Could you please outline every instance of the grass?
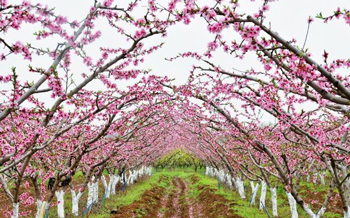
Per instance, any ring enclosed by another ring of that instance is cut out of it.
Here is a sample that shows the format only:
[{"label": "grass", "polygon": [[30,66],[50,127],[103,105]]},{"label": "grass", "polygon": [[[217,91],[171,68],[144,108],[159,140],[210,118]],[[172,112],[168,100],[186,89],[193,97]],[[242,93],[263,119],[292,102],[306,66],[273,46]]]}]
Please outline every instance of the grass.
[{"label": "grass", "polygon": [[[261,189],[259,188],[256,198],[256,205],[252,206],[249,206],[250,197],[252,193],[251,194],[250,184],[246,180],[245,184],[246,199],[241,199],[239,195],[236,191],[229,189],[221,184],[220,190],[218,184],[218,180],[215,178],[208,177],[204,175],[204,169],[200,169],[196,174],[193,169],[189,168],[179,169],[170,172],[165,170],[160,172],[168,175],[169,176],[175,175],[185,179],[186,179],[190,185],[190,179],[191,174],[194,175],[199,179],[197,183],[191,185],[189,190],[188,197],[192,198],[196,198],[200,193],[197,188],[198,186],[203,185],[209,186],[210,188],[215,189],[217,194],[224,196],[228,200],[234,201],[235,203],[233,207],[237,214],[243,217],[252,218],[264,218],[268,217],[267,213],[271,216],[272,218],[272,212],[271,193],[267,187],[266,202],[265,206],[268,213],[259,209],[258,202],[259,202]],[[290,209],[288,201],[287,196],[281,185],[278,186],[277,193],[277,201],[279,217],[291,217]],[[327,189],[327,186],[317,185],[310,183],[305,182],[301,182],[301,189],[305,190],[300,192],[303,193],[306,189],[319,192]],[[300,218],[307,218],[309,217],[302,209],[299,205],[297,205],[298,213]],[[334,218],[343,217],[339,214],[336,214],[331,212],[326,212],[324,217]]]},{"label": "grass", "polygon": [[104,207],[105,213],[99,214],[95,214],[95,213],[90,215],[89,218],[99,218],[110,217],[109,213],[112,209],[116,209],[124,205],[128,205],[135,201],[140,199],[142,195],[146,190],[150,190],[156,184],[161,186],[166,187],[166,183],[164,182],[158,183],[159,177],[162,174],[157,174],[153,176],[148,178],[147,178],[140,182],[138,182],[129,187],[123,192],[111,197],[110,199],[106,199]]},{"label": "grass", "polygon": [[[264,211],[260,210],[258,204],[260,197],[260,187],[256,197],[256,205],[250,207],[249,202],[251,194],[250,184],[246,180],[245,187],[246,199],[241,199],[237,192],[226,187],[222,183],[220,189],[218,186],[218,179],[204,176],[204,169],[199,169],[197,173],[191,168],[183,168],[179,169],[172,169],[154,170],[152,176],[136,183],[129,187],[123,192],[117,194],[106,200],[103,207],[101,203],[104,189],[101,183],[99,190],[99,197],[100,203],[93,209],[93,213],[88,218],[105,218],[110,217],[110,212],[112,209],[116,209],[124,205],[128,205],[135,201],[140,199],[144,192],[157,185],[165,188],[168,192],[175,187],[170,183],[171,179],[168,182],[164,180],[158,182],[161,176],[170,177],[168,178],[177,177],[186,180],[189,185],[188,194],[188,198],[197,198],[200,193],[197,186],[207,186],[212,189],[214,189],[216,193],[222,196],[231,202],[233,202],[232,207],[239,216],[250,218],[264,218],[268,217]],[[286,194],[281,185],[280,184],[277,190],[278,200],[278,209],[279,217],[291,217],[290,210]],[[302,195],[306,193],[306,190],[315,191],[322,191],[327,189],[327,186],[315,185],[311,183],[301,182],[300,186]],[[268,187],[267,189],[266,202],[267,211],[272,218],[271,194]],[[71,208],[71,196],[68,191],[65,196],[65,208],[66,214],[70,214]],[[86,208],[86,201],[87,193],[84,193],[85,198],[81,198],[80,212]],[[341,217],[341,215],[330,212],[326,212],[324,217],[331,218]],[[309,217],[298,205],[299,218],[305,218]],[[50,210],[50,217],[57,217],[56,207],[53,206]],[[192,185],[191,177],[193,175],[197,177],[198,181]],[[162,207],[161,212],[165,213],[167,209]],[[139,213],[139,217],[142,217],[142,212],[140,209]],[[76,177],[82,177],[77,172]],[[68,218],[72,217],[71,215],[67,215]]]}]

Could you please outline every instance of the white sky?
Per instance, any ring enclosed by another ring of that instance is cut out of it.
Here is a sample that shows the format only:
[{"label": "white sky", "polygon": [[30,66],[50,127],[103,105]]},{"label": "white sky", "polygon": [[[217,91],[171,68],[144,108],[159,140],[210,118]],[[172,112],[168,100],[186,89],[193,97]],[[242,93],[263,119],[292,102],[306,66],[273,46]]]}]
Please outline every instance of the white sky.
[{"label": "white sky", "polygon": [[[206,29],[206,24],[200,19],[196,19],[189,25],[182,24],[171,27],[168,31],[168,38],[163,38],[157,37],[149,41],[152,43],[157,43],[163,41],[166,43],[163,49],[147,57],[144,64],[140,66],[146,69],[152,69],[152,73],[163,76],[167,76],[176,80],[173,84],[181,84],[186,82],[190,69],[195,63],[193,59],[185,60],[178,60],[174,62],[165,61],[164,58],[176,56],[179,53],[189,51],[197,51],[202,53],[206,50],[206,46],[209,41],[213,39],[213,35],[209,34]],[[305,37],[307,26],[307,20],[309,16],[315,17],[321,11],[325,16],[330,15],[337,7],[350,9],[350,0],[281,0],[270,4],[270,10],[266,15],[265,25],[270,22],[272,30],[276,31],[284,38],[288,40],[294,38],[298,40],[298,45],[302,46]],[[332,21],[328,24],[324,24],[321,20],[316,19],[311,27],[306,47],[308,47],[314,59],[321,62],[324,49],[330,54],[329,60],[340,58],[347,59],[350,55],[350,26],[345,24],[343,20],[339,20]],[[45,0],[39,1],[31,0],[31,4],[39,2],[56,8],[56,13],[66,16],[71,20],[76,20],[81,21],[85,16],[94,2],[93,0]],[[10,56],[6,62],[0,62],[0,75],[7,75],[10,71],[11,67],[16,66],[21,80],[35,80],[35,76],[28,73],[26,67],[30,64],[37,67],[48,68],[52,62],[50,59],[34,59],[31,63],[28,61],[23,61],[21,57]],[[218,54],[214,60],[220,63],[220,65],[226,69],[237,68],[235,69],[246,70],[252,67],[260,67],[254,55],[250,55],[248,59],[242,60],[238,60],[222,54]],[[24,25],[20,31],[10,31],[5,35],[1,34],[10,44],[14,43],[18,40],[25,42],[35,43],[35,38],[32,34],[35,30],[39,30],[39,26],[33,28],[33,25]],[[104,32],[104,29],[108,27],[105,21],[98,24],[98,29],[102,30],[102,38],[96,42],[95,46],[87,49],[92,52],[97,51],[100,45],[107,46],[111,44],[115,47],[122,43],[110,30]],[[257,10],[257,5],[260,5],[262,1],[251,2],[247,0],[240,0],[241,8],[238,12],[242,13],[251,14]],[[80,64],[74,64],[73,69],[80,75],[81,72],[89,72]],[[46,40],[44,46],[56,47],[56,43],[55,39],[51,38]],[[122,4],[130,1],[122,0],[113,2],[115,3]],[[92,83],[89,88],[94,88],[98,87],[97,83]],[[8,0],[8,3],[19,3],[19,0]],[[119,86],[125,86],[127,83],[122,82]],[[2,84],[0,90],[7,89]],[[53,102],[48,97],[47,102]],[[142,1],[141,5],[146,3],[146,1]],[[236,37],[233,33],[232,40]],[[0,47],[1,54],[3,47]]]}]

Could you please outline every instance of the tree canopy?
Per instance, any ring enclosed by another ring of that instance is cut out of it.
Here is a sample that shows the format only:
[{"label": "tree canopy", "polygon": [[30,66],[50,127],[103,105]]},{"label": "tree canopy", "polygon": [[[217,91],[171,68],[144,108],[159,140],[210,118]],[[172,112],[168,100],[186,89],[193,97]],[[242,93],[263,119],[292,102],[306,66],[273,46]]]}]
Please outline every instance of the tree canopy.
[{"label": "tree canopy", "polygon": [[[256,12],[248,15],[240,9],[240,1],[209,0],[204,2],[195,0],[145,1],[133,0],[121,5],[113,0],[95,1],[82,21],[70,20],[63,14],[56,14],[55,9],[45,5],[25,1],[15,4],[2,0],[0,10],[0,62],[12,66],[0,73],[0,179],[2,190],[14,207],[1,209],[4,214],[10,214],[15,218],[21,215],[17,206],[31,204],[37,201],[51,203],[64,180],[71,179],[78,170],[84,172],[85,180],[83,188],[78,189],[82,193],[92,179],[101,178],[103,170],[107,170],[112,174],[117,171],[143,169],[147,166],[164,164],[179,165],[202,163],[209,167],[228,172],[234,178],[241,178],[252,181],[265,181],[270,188],[274,186],[271,181],[279,181],[300,207],[312,217],[320,217],[326,209],[333,190],[337,190],[342,206],[344,217],[350,217],[350,143],[348,139],[349,125],[350,86],[349,73],[350,61],[348,57],[334,59],[325,50],[321,61],[316,61],[304,43],[280,35],[264,20],[275,1],[266,0],[255,2],[258,7]],[[185,84],[175,85],[171,76],[154,75],[150,69],[140,69],[139,65],[147,61],[148,55],[163,49],[169,28],[182,24],[189,24],[195,19],[201,19],[212,37],[204,48],[205,52],[188,51],[165,58],[171,63],[186,59],[196,63],[187,72],[188,78]],[[301,179],[316,172],[329,174],[329,191],[320,209],[312,210],[299,191],[299,183]],[[350,9],[335,6],[333,14],[312,15],[305,21],[309,27],[316,21],[331,25],[335,22],[350,24]],[[257,64],[242,71],[236,70],[232,60],[245,60],[253,56]],[[26,27],[36,36],[22,41],[7,36],[9,32],[20,32]],[[29,180],[37,190],[34,197],[20,187],[30,187]],[[104,41],[99,39],[110,33],[117,41]],[[222,52],[227,59],[215,60],[217,52]],[[50,191],[45,186],[50,180],[54,181]],[[272,117],[268,125],[262,116]],[[35,182],[40,178],[42,184]]]}]

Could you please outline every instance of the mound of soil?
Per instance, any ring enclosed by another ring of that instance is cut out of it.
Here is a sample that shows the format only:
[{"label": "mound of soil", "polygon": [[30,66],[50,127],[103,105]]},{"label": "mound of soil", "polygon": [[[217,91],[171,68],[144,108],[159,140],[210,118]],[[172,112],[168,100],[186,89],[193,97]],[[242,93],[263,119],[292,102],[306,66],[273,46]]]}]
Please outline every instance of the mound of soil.
[{"label": "mound of soil", "polygon": [[[311,201],[311,207],[314,211],[315,210],[319,209],[322,205],[322,204],[326,197],[327,193],[328,192],[324,190],[319,192],[313,192],[309,190],[306,190],[306,193],[304,199],[307,203],[310,203]],[[341,214],[343,214],[342,206],[342,202],[339,195],[333,193],[331,198],[328,204],[326,212],[331,212]]]},{"label": "mound of soil", "polygon": [[[233,202],[226,199],[222,196],[214,192],[216,190],[204,185],[196,187],[200,193],[197,198],[191,199],[187,198],[189,187],[186,181],[178,177],[171,178],[163,176],[165,177],[160,177],[159,182],[164,181],[171,186],[165,188],[158,186],[153,187],[152,189],[147,191],[142,195],[141,199],[134,202],[132,204],[121,207],[117,212],[118,213],[110,216],[114,218],[130,218],[134,217],[151,218],[228,218],[243,218],[240,216],[235,214],[235,212],[232,208]],[[195,175],[190,178],[191,183],[197,183],[199,180]]]},{"label": "mound of soil", "polygon": [[161,187],[157,186],[156,186],[151,189],[152,190],[147,190],[142,196],[140,200],[137,200],[131,204],[122,207],[116,212],[118,213],[113,215],[110,217],[117,218],[124,218],[139,217],[140,215],[145,218],[153,218],[157,217],[158,211],[160,208],[160,201],[165,192],[165,189]]},{"label": "mound of soil", "polygon": [[196,184],[199,180],[199,179],[196,175],[192,174],[194,175],[191,175],[190,180],[192,184]]},{"label": "mound of soil", "polygon": [[235,203],[229,201],[222,196],[218,194],[215,193],[215,189],[209,188],[208,186],[202,185],[197,188],[200,192],[200,193],[197,200],[195,208],[195,213],[199,215],[195,217],[212,218],[242,218],[242,217],[234,213],[236,212],[231,208],[234,204]]},{"label": "mound of soil", "polygon": [[174,188],[169,194],[167,197],[168,198],[165,209],[166,209],[164,216],[160,215],[160,217],[164,217],[185,218],[190,218],[189,211],[188,199],[186,198],[187,192],[187,186],[183,180],[177,177],[174,177],[172,181],[172,186],[173,184]]}]

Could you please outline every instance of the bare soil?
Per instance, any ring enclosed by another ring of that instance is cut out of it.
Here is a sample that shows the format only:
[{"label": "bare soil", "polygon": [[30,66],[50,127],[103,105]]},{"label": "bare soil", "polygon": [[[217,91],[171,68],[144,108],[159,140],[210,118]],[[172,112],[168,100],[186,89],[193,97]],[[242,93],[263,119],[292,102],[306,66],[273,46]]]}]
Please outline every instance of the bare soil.
[{"label": "bare soil", "polygon": [[[142,195],[141,199],[136,201],[129,205],[124,206],[119,209],[117,214],[110,216],[114,218],[129,218],[133,217],[152,218],[228,218],[241,218],[241,216],[235,214],[235,211],[231,208],[234,203],[229,201],[222,196],[215,193],[215,190],[203,185],[196,188],[200,193],[197,198],[188,198],[189,185],[186,181],[178,177],[174,177],[169,183],[169,188],[166,189],[162,187],[158,186],[153,187],[151,190],[147,191]],[[199,179],[192,176],[191,181],[193,184]]]}]

